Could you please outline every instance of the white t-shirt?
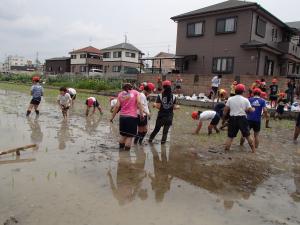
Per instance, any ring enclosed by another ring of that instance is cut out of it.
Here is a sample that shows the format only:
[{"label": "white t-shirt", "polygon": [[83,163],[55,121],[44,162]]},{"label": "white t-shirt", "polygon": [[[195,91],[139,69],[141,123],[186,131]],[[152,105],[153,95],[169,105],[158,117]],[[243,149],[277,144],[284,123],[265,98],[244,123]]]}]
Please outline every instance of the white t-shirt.
[{"label": "white t-shirt", "polygon": [[230,97],[227,102],[226,105],[227,106],[230,108],[230,116],[245,116],[247,115],[246,110],[252,107],[248,99],[240,95],[235,95],[237,96]]},{"label": "white t-shirt", "polygon": [[77,92],[76,91],[74,88],[69,88],[67,89],[69,94],[74,95],[76,95]]},{"label": "white t-shirt", "polygon": [[116,98],[110,101],[110,103],[111,107],[115,107],[117,103],[117,100],[119,99]]},{"label": "white t-shirt", "polygon": [[94,104],[95,101],[96,103],[96,98],[94,97],[90,97],[86,100],[88,100],[92,99]]},{"label": "white t-shirt", "polygon": [[211,120],[215,117],[216,113],[215,111],[207,110],[209,111],[205,111],[200,114],[199,119],[202,123],[202,121],[207,121]]},{"label": "white t-shirt", "polygon": [[[149,114],[150,114],[149,108],[148,106],[148,102],[147,98],[143,92],[141,92],[140,95],[140,100],[144,110],[144,115]],[[140,114],[139,110],[137,110],[138,115]]]},{"label": "white t-shirt", "polygon": [[62,105],[66,107],[69,107],[71,105],[71,101],[72,101],[71,97],[69,93],[64,94],[66,95],[59,95],[57,98],[58,102],[59,100],[60,105]]},{"label": "white t-shirt", "polygon": [[214,76],[212,80],[211,81],[212,85],[211,83],[212,87],[219,87],[221,83],[221,79],[218,78],[218,76]]}]

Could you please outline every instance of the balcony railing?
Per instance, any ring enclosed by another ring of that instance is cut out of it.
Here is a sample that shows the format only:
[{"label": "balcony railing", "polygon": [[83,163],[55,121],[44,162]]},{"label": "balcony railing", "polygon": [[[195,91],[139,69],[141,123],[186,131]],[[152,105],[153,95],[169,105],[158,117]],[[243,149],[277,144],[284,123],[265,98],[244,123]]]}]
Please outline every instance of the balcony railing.
[{"label": "balcony railing", "polygon": [[281,42],[279,43],[278,44],[278,48],[282,51],[288,54],[290,54],[299,58],[300,58],[300,47],[299,45],[292,42]]},{"label": "balcony railing", "polygon": [[102,65],[103,64],[103,60],[102,59],[88,58],[86,60],[87,64]]}]

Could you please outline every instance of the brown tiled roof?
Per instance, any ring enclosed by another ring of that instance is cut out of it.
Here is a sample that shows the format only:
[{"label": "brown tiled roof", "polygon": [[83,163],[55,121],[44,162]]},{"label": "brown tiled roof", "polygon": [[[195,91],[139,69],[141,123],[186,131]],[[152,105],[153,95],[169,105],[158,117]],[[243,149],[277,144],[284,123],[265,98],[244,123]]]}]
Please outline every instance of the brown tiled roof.
[{"label": "brown tiled roof", "polygon": [[155,57],[157,58],[162,57],[174,57],[175,55],[175,54],[163,52],[158,53]]},{"label": "brown tiled roof", "polygon": [[100,49],[98,49],[92,46],[88,46],[88,47],[83,48],[71,51],[70,54],[79,53],[90,53],[99,54],[101,53]]}]

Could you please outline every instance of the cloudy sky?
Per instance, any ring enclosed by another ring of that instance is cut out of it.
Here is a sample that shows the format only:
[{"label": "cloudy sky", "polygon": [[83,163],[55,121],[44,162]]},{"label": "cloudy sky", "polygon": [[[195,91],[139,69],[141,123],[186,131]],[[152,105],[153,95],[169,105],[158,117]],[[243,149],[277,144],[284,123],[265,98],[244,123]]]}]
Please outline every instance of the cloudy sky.
[{"label": "cloudy sky", "polygon": [[[129,42],[135,45],[145,53],[151,56],[161,51],[166,51],[175,52],[176,44],[176,24],[169,18],[175,15],[193,10],[223,1],[221,0],[108,0],[1,0],[0,5],[0,61],[4,60],[5,56],[12,54],[22,55],[30,59],[35,59],[36,52],[38,52],[41,60],[51,57],[67,55],[70,50],[87,46],[92,45],[97,48],[101,48],[120,43],[124,41],[124,34],[127,34]],[[258,0],[257,2],[284,21],[300,21],[300,16],[299,12],[300,4],[300,0]]]}]

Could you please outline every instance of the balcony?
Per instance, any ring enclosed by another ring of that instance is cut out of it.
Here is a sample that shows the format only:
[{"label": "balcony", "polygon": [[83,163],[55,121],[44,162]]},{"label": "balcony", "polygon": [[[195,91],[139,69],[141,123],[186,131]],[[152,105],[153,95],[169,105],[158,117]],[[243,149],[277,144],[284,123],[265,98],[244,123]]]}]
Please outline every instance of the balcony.
[{"label": "balcony", "polygon": [[103,60],[101,59],[91,58],[87,58],[86,60],[87,64],[98,65],[102,65],[103,64]]},{"label": "balcony", "polygon": [[282,51],[287,54],[290,54],[298,58],[300,58],[300,47],[299,45],[292,42],[281,42],[279,43],[278,44],[278,48]]}]

